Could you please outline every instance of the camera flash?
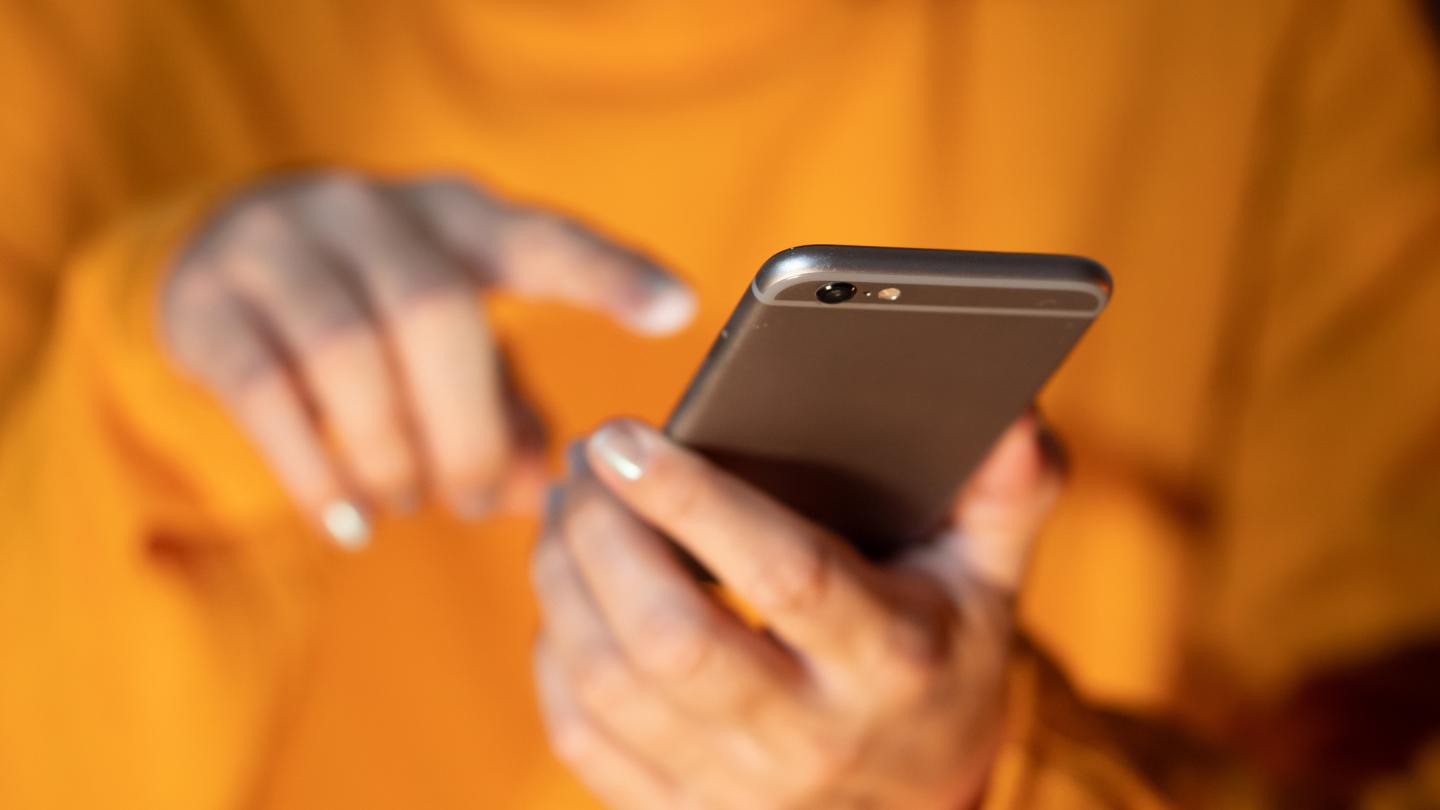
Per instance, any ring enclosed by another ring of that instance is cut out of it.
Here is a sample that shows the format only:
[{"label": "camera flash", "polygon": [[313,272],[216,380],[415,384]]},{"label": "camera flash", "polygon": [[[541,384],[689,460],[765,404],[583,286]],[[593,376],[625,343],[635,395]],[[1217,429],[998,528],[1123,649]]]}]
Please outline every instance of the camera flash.
[{"label": "camera flash", "polygon": [[897,301],[901,294],[900,288],[890,287],[878,291],[877,295],[881,300],[888,301]]}]

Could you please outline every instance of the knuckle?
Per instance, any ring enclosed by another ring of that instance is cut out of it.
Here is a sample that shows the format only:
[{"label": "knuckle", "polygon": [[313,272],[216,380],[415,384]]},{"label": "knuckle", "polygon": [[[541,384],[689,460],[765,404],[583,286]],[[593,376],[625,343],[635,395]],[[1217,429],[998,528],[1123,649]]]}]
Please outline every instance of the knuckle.
[{"label": "knuckle", "polygon": [[445,243],[449,252],[464,258],[466,265],[477,271],[483,271],[501,247],[504,229],[512,216],[506,203],[466,176],[457,174],[433,176],[403,184],[396,190],[425,220],[429,229]]},{"label": "knuckle", "polygon": [[473,286],[466,275],[441,255],[428,254],[412,257],[410,261],[377,279],[383,284],[385,294],[381,305],[389,317],[408,317],[417,319],[432,319],[457,315],[463,318],[480,318],[476,303]]},{"label": "knuckle", "polygon": [[506,248],[513,253],[530,257],[563,258],[574,245],[577,229],[570,221],[559,215],[549,212],[532,210],[517,213],[510,218],[505,229]]},{"label": "knuckle", "polygon": [[605,544],[614,528],[612,507],[601,494],[592,487],[580,487],[574,494],[562,518],[562,528],[567,541],[578,548],[583,547],[592,547],[596,544]]},{"label": "knuckle", "polygon": [[243,239],[234,246],[225,267],[230,282],[256,300],[258,306],[281,317],[288,338],[306,343],[320,343],[337,336],[347,336],[355,332],[373,332],[370,313],[329,262],[316,259],[304,241],[289,233],[289,225],[263,236]]},{"label": "knuckle", "polygon": [[371,418],[359,428],[351,442],[350,450],[355,459],[357,473],[366,487],[379,492],[397,494],[409,491],[416,479],[416,465],[391,413],[380,412],[384,420]]},{"label": "knuckle", "polygon": [[881,633],[874,655],[872,680],[876,697],[885,706],[910,706],[922,701],[933,689],[944,670],[946,650],[940,635],[930,623],[912,618],[897,618],[888,623]]},{"label": "knuckle", "polygon": [[166,335],[170,350],[183,367],[216,390],[229,396],[243,391],[258,379],[269,376],[282,367],[281,357],[254,330],[244,319],[237,317],[231,306],[222,301],[196,305],[177,304],[177,315],[167,320]]},{"label": "knuckle", "polygon": [[560,759],[573,766],[582,764],[587,761],[598,742],[596,733],[589,723],[579,717],[572,715],[564,715],[553,719],[550,729],[550,740],[553,750]]},{"label": "knuckle", "polygon": [[377,341],[375,332],[365,317],[347,317],[343,311],[307,308],[285,314],[278,329],[284,334],[286,358],[310,392],[309,406],[324,423],[335,450],[350,454],[351,461],[370,462],[376,449],[372,443],[380,429],[382,403],[375,401],[389,394],[383,368],[376,368],[370,348]]},{"label": "knuckle", "polygon": [[370,314],[361,302],[325,269],[308,269],[288,273],[280,284],[287,299],[285,305],[293,314],[294,338],[303,344],[296,348],[303,354],[313,356],[329,350],[379,340],[379,331]]},{"label": "knuckle", "polygon": [[852,774],[862,755],[861,745],[851,736],[841,734],[809,735],[799,747],[795,756],[787,763],[786,770],[789,782],[797,787],[801,793],[811,793],[817,788],[833,784]]},{"label": "knuckle", "polygon": [[664,510],[669,521],[679,525],[690,525],[704,520],[710,501],[709,483],[697,465],[685,463],[668,454],[660,454],[651,461],[654,472],[650,475],[652,486],[658,490],[655,501],[658,508]]},{"label": "knuckle", "polygon": [[165,289],[162,301],[162,311],[167,330],[202,331],[205,325],[216,323],[216,315],[225,306],[228,291],[212,271],[213,266],[208,263],[197,263],[172,277]]},{"label": "knuckle", "polygon": [[462,458],[443,451],[434,455],[435,477],[443,490],[458,496],[468,493],[491,490],[502,481],[513,458],[511,439],[505,431],[498,429],[493,437],[466,450]]},{"label": "knuckle", "polygon": [[626,661],[618,648],[612,644],[603,642],[590,642],[576,652],[571,672],[571,677],[577,697],[583,705],[597,709],[607,709],[624,703],[632,697],[635,687],[635,680]]},{"label": "knuckle", "polygon": [[790,544],[773,557],[756,566],[751,573],[753,599],[762,610],[802,613],[810,610],[822,602],[827,593],[829,566],[827,545],[820,537],[803,537]]},{"label": "knuckle", "polygon": [[443,226],[448,223],[459,226],[462,222],[464,227],[451,236],[471,235],[489,237],[492,233],[492,227],[503,224],[495,218],[509,210],[503,202],[484,187],[465,175],[456,173],[446,173],[425,176],[404,186],[403,193],[438,220],[436,224]]},{"label": "knuckle", "polygon": [[668,680],[681,681],[694,677],[700,672],[712,649],[714,642],[713,629],[701,613],[671,603],[667,603],[650,609],[640,624],[635,654],[637,663],[647,674]]},{"label": "knuckle", "polygon": [[[369,396],[338,401],[334,404],[341,411],[334,415],[336,426],[345,432],[345,439],[353,445],[351,449],[362,452],[373,474],[385,470],[398,470],[405,461],[399,409],[391,391],[379,386],[379,391]],[[369,378],[372,385],[378,382],[383,387],[388,381],[374,379],[387,371],[383,364],[374,360],[380,349],[369,344],[368,335],[359,332],[350,334],[348,351],[353,351],[363,359],[362,363],[349,372]]]},{"label": "knuckle", "polygon": [[285,204],[275,194],[261,194],[244,202],[228,216],[225,226],[226,234],[225,245],[230,251],[243,250],[258,246],[273,250],[275,245],[290,244],[294,239],[294,227],[292,215]]},{"label": "knuckle", "polygon": [[410,186],[415,189],[444,198],[484,196],[483,188],[462,172],[447,171],[428,173],[416,179]]},{"label": "knuckle", "polygon": [[359,244],[379,238],[393,229],[397,223],[381,188],[367,178],[353,173],[342,172],[324,175],[305,186],[301,203],[308,220],[316,225],[328,239],[349,244]]},{"label": "knuckle", "polygon": [[256,342],[247,340],[223,340],[224,346],[196,365],[198,373],[218,392],[233,402],[248,401],[250,394],[274,383],[290,385],[281,358]]},{"label": "knuckle", "polygon": [[378,192],[367,178],[355,172],[339,171],[328,173],[314,180],[307,189],[315,202],[322,205],[336,206],[348,212],[373,210],[378,201]]},{"label": "knuckle", "polygon": [[[505,408],[501,392],[471,387],[456,386],[467,405],[468,417],[464,423],[452,415],[441,415],[420,425],[420,429],[427,432],[433,465],[437,478],[447,487],[489,486],[505,474],[515,458],[516,439],[510,417]],[[495,371],[490,369],[482,372],[493,377]]]},{"label": "knuckle", "polygon": [[224,234],[213,224],[189,236],[183,244],[173,263],[169,283],[170,288],[183,281],[192,281],[199,278],[215,278],[222,275],[222,265],[220,253],[220,245]]},{"label": "knuckle", "polygon": [[531,584],[536,593],[542,595],[552,594],[567,586],[570,580],[569,571],[569,562],[565,551],[559,543],[552,539],[542,538],[535,546],[531,553],[530,566]]}]

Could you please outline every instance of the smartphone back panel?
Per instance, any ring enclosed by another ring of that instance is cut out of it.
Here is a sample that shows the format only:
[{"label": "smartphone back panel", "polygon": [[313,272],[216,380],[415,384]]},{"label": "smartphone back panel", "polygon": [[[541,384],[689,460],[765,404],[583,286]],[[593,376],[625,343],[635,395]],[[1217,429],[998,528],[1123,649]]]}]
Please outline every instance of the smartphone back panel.
[{"label": "smartphone back panel", "polygon": [[848,539],[870,557],[881,559],[932,535],[946,516],[954,495],[1006,426],[1023,411],[1109,299],[1110,279],[1101,266],[1080,257],[809,245],[780,253],[761,268],[666,426],[671,436]]}]

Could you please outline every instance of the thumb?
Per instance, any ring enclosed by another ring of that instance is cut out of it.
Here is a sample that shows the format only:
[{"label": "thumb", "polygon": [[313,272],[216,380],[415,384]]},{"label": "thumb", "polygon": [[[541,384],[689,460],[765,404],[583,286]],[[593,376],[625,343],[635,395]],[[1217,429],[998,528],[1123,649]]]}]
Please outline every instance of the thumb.
[{"label": "thumb", "polygon": [[1049,513],[1059,491],[1061,479],[1060,467],[1047,433],[1034,414],[1026,412],[1007,429],[963,489],[956,504],[953,528],[931,551],[943,559],[931,561],[943,567],[939,573],[949,586],[958,587],[965,582],[980,582],[1001,593],[1013,594],[1021,583],[1032,544]]}]

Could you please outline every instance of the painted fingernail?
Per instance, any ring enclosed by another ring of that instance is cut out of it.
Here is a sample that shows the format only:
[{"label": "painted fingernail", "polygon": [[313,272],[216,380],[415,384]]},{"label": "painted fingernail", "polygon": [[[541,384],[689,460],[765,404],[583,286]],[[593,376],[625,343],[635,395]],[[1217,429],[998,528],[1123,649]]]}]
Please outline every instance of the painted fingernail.
[{"label": "painted fingernail", "polygon": [[625,421],[607,423],[594,433],[589,440],[589,446],[594,454],[623,478],[634,481],[642,476],[648,453],[643,437],[639,433],[640,429],[633,423]]},{"label": "painted fingernail", "polygon": [[696,300],[694,295],[687,287],[670,280],[656,282],[645,303],[631,318],[632,325],[641,332],[654,335],[669,334],[682,328],[691,321],[696,309]]},{"label": "painted fingernail", "polygon": [[369,520],[357,505],[347,499],[330,503],[322,512],[322,522],[325,528],[337,545],[346,550],[357,551],[368,545],[370,534]]}]

